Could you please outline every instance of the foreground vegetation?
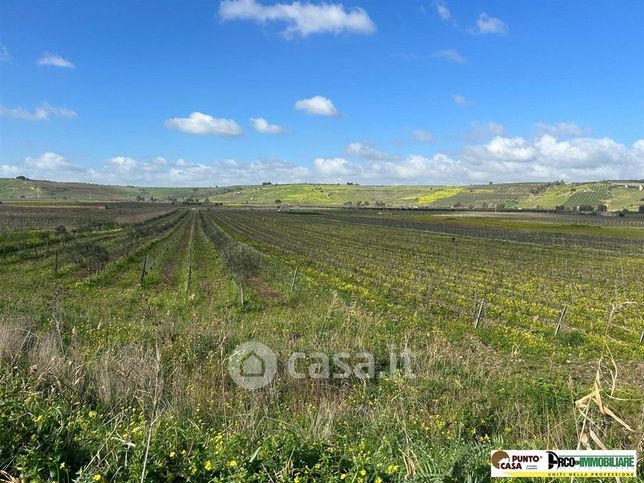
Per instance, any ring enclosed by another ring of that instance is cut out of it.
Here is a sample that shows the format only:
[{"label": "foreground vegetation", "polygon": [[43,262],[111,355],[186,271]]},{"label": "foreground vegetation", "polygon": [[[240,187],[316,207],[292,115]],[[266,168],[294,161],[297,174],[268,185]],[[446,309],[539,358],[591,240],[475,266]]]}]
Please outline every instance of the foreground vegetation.
[{"label": "foreground vegetation", "polygon": [[[636,219],[615,226],[602,218],[589,225],[559,214],[532,218],[451,216],[408,213],[337,211],[288,212],[155,206],[156,214],[129,205],[120,216],[94,224],[85,223],[87,208],[60,213],[54,222],[33,223],[41,209],[4,207],[3,217],[11,226],[0,233],[0,468],[3,476],[36,481],[376,481],[488,481],[490,449],[597,447],[643,449],[642,331],[644,224]],[[397,373],[376,379],[292,379],[282,371],[291,352],[372,352],[378,368],[386,367],[391,347],[414,352],[413,379]],[[261,341],[277,352],[280,372],[271,385],[253,392],[237,387],[227,374],[228,359],[236,345],[249,340]]]}]

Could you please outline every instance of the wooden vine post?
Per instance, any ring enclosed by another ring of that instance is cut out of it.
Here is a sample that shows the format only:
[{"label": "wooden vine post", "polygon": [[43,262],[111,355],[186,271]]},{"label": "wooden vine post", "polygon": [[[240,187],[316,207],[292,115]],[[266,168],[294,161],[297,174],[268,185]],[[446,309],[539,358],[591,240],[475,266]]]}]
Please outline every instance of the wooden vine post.
[{"label": "wooden vine post", "polygon": [[483,312],[485,301],[486,300],[482,299],[480,304],[476,319],[474,325],[475,329],[478,328],[479,324],[480,324],[481,318]]},{"label": "wooden vine post", "polygon": [[140,279],[140,283],[143,284],[145,276],[146,276],[147,272],[148,255],[146,254],[144,259],[144,263],[142,269]]},{"label": "wooden vine post", "polygon": [[556,327],[555,332],[555,337],[557,336],[559,332],[565,316],[567,311],[567,307],[565,305],[563,308]]},{"label": "wooden vine post", "polygon": [[294,271],[293,277],[290,286],[290,292],[292,293],[294,291],[297,279],[299,266],[298,268],[297,266]]}]

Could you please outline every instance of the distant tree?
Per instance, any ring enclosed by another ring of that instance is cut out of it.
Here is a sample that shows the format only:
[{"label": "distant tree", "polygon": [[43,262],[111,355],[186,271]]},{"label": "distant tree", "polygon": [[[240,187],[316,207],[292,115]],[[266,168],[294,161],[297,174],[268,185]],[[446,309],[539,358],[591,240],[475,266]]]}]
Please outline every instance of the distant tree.
[{"label": "distant tree", "polygon": [[60,224],[62,225],[57,225],[54,230],[55,234],[61,236],[63,236],[67,234],[67,229],[64,225]]},{"label": "distant tree", "polygon": [[555,210],[558,211],[563,211],[565,210],[565,206],[563,205],[556,205]]},{"label": "distant tree", "polygon": [[595,211],[600,212],[606,212],[607,210],[607,206],[604,204],[598,204],[595,210]]},{"label": "distant tree", "polygon": [[279,199],[277,199],[273,202],[277,205],[281,205],[282,203],[283,202]]},{"label": "distant tree", "polygon": [[264,181],[266,182],[262,182],[262,186],[272,185],[272,182],[268,181]]},{"label": "distant tree", "polygon": [[347,201],[342,205],[349,207],[353,206],[353,203],[351,201]]},{"label": "distant tree", "polygon": [[644,213],[644,205],[639,205],[639,207],[638,212],[640,213]]}]

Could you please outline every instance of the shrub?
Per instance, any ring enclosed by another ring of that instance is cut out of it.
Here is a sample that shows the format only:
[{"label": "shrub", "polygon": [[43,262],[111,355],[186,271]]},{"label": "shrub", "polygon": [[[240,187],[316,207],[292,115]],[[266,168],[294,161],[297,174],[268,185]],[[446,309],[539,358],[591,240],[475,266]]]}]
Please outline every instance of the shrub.
[{"label": "shrub", "polygon": [[222,257],[227,270],[238,284],[245,284],[250,279],[254,277],[259,273],[260,265],[260,256],[255,250],[240,244],[229,244],[222,252]]},{"label": "shrub", "polygon": [[103,269],[105,265],[109,260],[109,254],[104,247],[94,242],[88,241],[84,241],[76,244],[71,248],[71,260],[90,274]]}]

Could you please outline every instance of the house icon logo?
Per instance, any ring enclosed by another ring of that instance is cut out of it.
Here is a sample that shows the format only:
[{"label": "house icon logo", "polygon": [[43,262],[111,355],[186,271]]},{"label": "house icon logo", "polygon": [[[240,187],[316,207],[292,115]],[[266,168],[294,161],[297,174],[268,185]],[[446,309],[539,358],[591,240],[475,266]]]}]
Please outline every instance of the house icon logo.
[{"label": "house icon logo", "polygon": [[267,346],[258,342],[251,341],[238,345],[230,356],[228,362],[228,370],[231,377],[238,385],[246,389],[253,390],[258,389],[270,384],[277,372],[277,361],[274,352]]}]

